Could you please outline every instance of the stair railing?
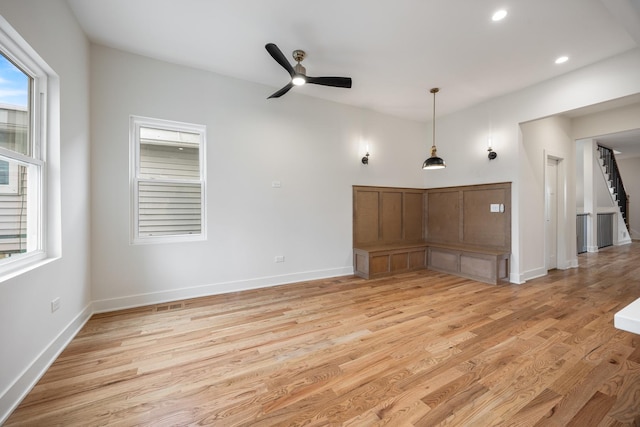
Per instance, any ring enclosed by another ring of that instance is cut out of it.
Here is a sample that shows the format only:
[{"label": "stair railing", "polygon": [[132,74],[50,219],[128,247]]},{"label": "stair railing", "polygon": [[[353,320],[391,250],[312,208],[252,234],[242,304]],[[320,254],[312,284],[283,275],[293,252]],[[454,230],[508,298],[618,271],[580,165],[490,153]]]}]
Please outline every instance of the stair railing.
[{"label": "stair railing", "polygon": [[628,196],[625,190],[619,169],[615,157],[613,150],[607,147],[598,144],[598,149],[600,157],[604,164],[605,170],[609,177],[611,187],[613,188],[615,197],[619,206],[625,223],[629,230],[629,220],[628,215],[629,211]]}]

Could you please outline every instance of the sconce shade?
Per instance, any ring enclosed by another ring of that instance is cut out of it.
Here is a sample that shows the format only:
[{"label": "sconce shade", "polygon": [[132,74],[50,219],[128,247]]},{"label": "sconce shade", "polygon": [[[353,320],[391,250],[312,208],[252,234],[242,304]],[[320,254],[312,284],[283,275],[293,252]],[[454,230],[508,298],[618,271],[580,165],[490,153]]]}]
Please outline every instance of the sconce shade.
[{"label": "sconce shade", "polygon": [[431,156],[424,161],[422,168],[424,170],[430,170],[441,169],[446,167],[445,161],[441,158],[437,156],[436,152],[437,152],[435,140],[435,95],[439,92],[439,88],[432,88],[429,92],[433,94],[433,131],[431,152]]}]

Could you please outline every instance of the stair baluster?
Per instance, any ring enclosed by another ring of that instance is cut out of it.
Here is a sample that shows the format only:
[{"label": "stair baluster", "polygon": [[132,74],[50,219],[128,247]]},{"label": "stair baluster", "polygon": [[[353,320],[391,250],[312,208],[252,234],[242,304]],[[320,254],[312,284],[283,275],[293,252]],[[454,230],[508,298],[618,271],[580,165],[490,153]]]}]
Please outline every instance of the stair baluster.
[{"label": "stair baluster", "polygon": [[629,212],[628,199],[618,167],[613,150],[607,147],[598,144],[598,149],[600,157],[602,160],[610,181],[610,185],[613,189],[615,198],[620,209],[625,223],[629,230],[629,221],[628,214]]}]

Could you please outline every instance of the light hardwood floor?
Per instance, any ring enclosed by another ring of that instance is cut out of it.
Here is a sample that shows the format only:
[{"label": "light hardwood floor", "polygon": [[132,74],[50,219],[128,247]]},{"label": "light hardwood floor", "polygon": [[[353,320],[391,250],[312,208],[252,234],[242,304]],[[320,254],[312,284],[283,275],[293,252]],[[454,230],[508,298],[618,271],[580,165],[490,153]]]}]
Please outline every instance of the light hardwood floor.
[{"label": "light hardwood floor", "polygon": [[640,296],[640,243],[579,256],[580,268],[555,272],[522,285],[494,286],[427,271],[368,281],[350,276],[184,301],[93,316],[10,418],[6,425],[86,426],[101,425],[171,425],[270,426],[274,425],[423,426],[448,425],[477,426],[510,425],[640,426],[640,336],[613,328],[613,314]]}]

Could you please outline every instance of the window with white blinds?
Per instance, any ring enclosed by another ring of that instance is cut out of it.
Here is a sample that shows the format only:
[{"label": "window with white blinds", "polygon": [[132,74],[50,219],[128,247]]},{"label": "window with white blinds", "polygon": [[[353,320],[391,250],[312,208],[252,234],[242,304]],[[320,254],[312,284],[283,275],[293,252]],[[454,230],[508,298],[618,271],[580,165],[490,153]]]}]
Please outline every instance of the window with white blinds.
[{"label": "window with white blinds", "polygon": [[132,231],[132,243],[146,243],[168,241],[201,240],[206,239],[205,226],[205,166],[204,162],[205,134],[205,126],[138,117],[131,117],[132,171],[132,204],[133,208]]}]

